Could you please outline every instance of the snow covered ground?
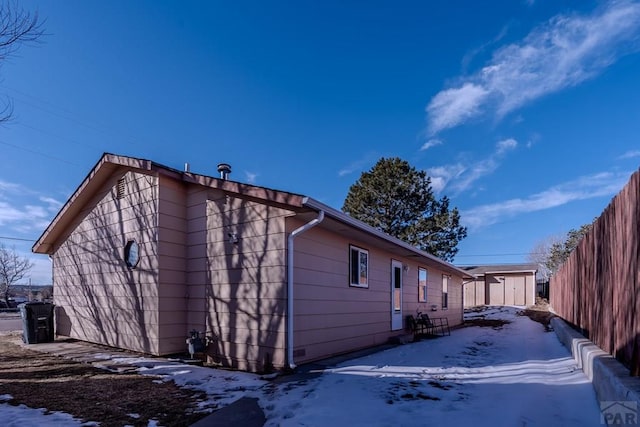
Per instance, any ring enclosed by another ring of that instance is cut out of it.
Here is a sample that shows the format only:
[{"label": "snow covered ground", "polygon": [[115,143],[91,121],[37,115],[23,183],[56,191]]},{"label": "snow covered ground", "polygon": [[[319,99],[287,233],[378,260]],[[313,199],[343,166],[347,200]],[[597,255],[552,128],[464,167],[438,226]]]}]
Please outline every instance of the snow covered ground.
[{"label": "snow covered ground", "polygon": [[324,373],[320,378],[289,390],[279,390],[272,396],[261,401],[267,415],[269,426],[410,425],[539,426],[601,426],[599,407],[591,384],[553,333],[547,333],[542,326],[526,317],[516,316],[516,308],[500,308],[480,313],[489,318],[511,320],[501,329],[470,327],[454,331],[451,336],[404,345],[345,363]]},{"label": "snow covered ground", "polygon": [[[70,415],[58,412],[53,412],[45,415],[47,409],[41,408],[37,409],[28,407],[24,405],[14,406],[4,403],[0,403],[0,414],[2,418],[2,425],[8,427],[18,427],[42,425],[49,426],[68,426],[81,425],[80,421],[74,418]],[[0,402],[11,400],[11,395],[0,395]]]},{"label": "snow covered ground", "polygon": [[[453,331],[451,336],[404,345],[347,362],[326,371],[318,377],[292,382],[268,382],[255,375],[200,367],[145,358],[110,358],[110,363],[132,364],[138,366],[141,373],[159,375],[180,385],[205,391],[210,399],[201,403],[203,409],[215,410],[244,396],[257,397],[268,419],[267,426],[403,426],[426,425],[523,426],[601,426],[599,407],[591,384],[553,333],[545,332],[542,326],[526,317],[516,315],[517,308],[493,308],[473,315],[512,321],[500,329],[484,327],[470,327]],[[78,421],[64,414],[43,415],[41,410],[0,404],[0,414],[11,413],[11,419],[25,425],[78,425]]]}]

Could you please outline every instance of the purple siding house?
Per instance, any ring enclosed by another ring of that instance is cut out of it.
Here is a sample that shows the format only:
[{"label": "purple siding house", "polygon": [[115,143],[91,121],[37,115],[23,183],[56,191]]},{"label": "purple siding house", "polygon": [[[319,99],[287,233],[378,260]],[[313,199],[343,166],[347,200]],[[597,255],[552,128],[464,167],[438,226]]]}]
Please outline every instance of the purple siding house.
[{"label": "purple siding house", "polygon": [[186,352],[188,332],[198,330],[209,339],[205,352],[210,363],[254,372],[287,367],[379,344],[404,333],[406,315],[434,309],[438,317],[447,317],[451,326],[463,322],[463,278],[471,278],[467,272],[373,228],[315,200],[306,196],[230,181],[224,168],[220,178],[176,170],[147,160],[109,154],[104,154],[34,245],[33,252],[50,255],[53,262],[54,300],[56,307],[56,334],[155,355]]}]

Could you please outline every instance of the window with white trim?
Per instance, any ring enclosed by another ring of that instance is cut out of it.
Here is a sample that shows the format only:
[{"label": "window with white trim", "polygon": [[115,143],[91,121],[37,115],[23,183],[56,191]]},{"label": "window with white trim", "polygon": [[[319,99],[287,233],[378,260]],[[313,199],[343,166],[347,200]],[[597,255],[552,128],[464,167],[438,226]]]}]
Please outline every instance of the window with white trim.
[{"label": "window with white trim", "polygon": [[368,260],[369,258],[367,250],[354,246],[350,245],[350,286],[368,288]]},{"label": "window with white trim", "polygon": [[427,289],[428,273],[425,268],[420,267],[418,270],[419,280],[418,287],[419,285],[418,292],[418,302],[427,302]]},{"label": "window with white trim", "polygon": [[448,307],[448,292],[449,276],[447,275],[443,275],[442,278],[442,309],[447,309]]}]

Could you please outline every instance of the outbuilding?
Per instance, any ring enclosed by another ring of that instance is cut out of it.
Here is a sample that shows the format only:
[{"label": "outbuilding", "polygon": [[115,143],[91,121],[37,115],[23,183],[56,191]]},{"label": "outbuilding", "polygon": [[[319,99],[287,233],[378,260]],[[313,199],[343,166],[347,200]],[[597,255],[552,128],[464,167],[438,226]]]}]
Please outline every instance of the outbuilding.
[{"label": "outbuilding", "polygon": [[482,305],[513,305],[522,306],[535,304],[536,288],[536,276],[537,266],[533,264],[505,264],[501,265],[487,265],[460,267],[472,276],[473,280],[464,282],[464,308]]}]

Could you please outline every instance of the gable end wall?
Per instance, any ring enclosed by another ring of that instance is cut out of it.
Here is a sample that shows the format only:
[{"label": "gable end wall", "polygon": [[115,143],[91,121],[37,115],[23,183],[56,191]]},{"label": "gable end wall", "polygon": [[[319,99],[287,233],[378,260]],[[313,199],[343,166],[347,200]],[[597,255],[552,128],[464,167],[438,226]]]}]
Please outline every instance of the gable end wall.
[{"label": "gable end wall", "polygon": [[[157,177],[131,172],[111,178],[78,217],[77,222],[70,227],[72,231],[56,249],[53,255],[54,302],[56,306],[57,334],[92,342],[154,354],[159,352],[158,280],[157,231],[157,210],[158,188]],[[129,269],[124,262],[124,250],[127,240],[135,239],[140,247],[140,261],[136,269]],[[124,197],[117,199],[117,184],[120,177],[125,178]]]}]

